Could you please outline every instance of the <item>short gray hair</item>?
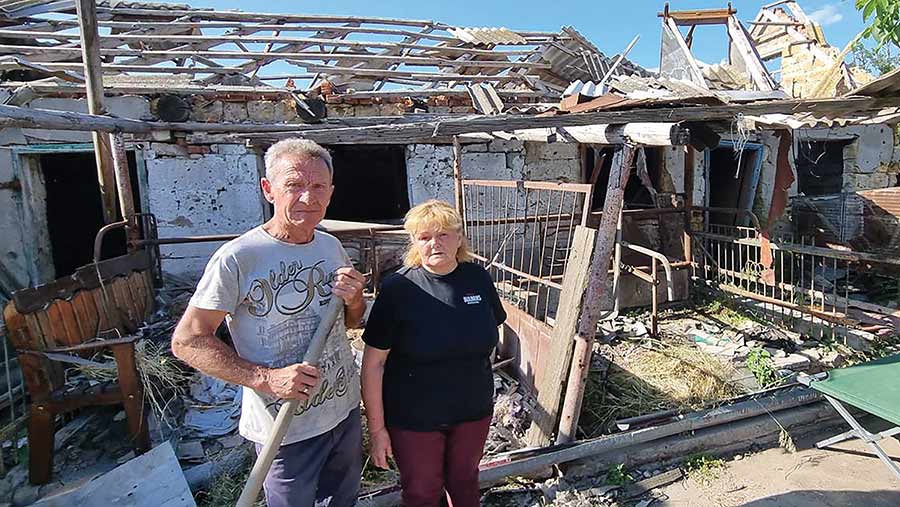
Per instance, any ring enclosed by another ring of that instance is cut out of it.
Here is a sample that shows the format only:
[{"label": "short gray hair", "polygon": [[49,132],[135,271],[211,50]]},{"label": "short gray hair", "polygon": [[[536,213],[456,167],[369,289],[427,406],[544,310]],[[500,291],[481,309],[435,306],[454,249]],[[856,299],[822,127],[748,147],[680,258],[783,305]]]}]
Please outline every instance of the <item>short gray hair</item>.
[{"label": "short gray hair", "polygon": [[327,149],[313,141],[299,138],[289,138],[277,142],[267,149],[264,158],[266,170],[266,179],[273,182],[275,175],[275,164],[281,158],[287,156],[294,156],[305,159],[320,158],[326,165],[330,173],[333,177],[333,165],[331,156]]}]

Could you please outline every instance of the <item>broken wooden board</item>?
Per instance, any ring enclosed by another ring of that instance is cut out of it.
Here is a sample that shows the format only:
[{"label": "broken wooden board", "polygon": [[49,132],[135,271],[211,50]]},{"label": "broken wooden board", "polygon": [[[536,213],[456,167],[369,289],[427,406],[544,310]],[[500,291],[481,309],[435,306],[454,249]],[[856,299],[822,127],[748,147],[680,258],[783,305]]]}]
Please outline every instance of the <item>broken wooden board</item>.
[{"label": "broken wooden board", "polygon": [[538,370],[535,382],[538,393],[537,404],[526,439],[529,446],[544,446],[550,443],[550,439],[556,428],[560,407],[560,403],[569,371],[582,304],[582,298],[587,288],[595,233],[594,229],[578,226],[576,230],[570,250],[571,254],[564,274],[556,321],[552,333],[545,362]]},{"label": "broken wooden board", "polygon": [[65,507],[76,505],[83,507],[104,507],[112,505],[126,505],[136,507],[197,507],[170,442],[165,442],[150,451],[126,463],[74,490],[41,500],[33,505],[37,507]]}]

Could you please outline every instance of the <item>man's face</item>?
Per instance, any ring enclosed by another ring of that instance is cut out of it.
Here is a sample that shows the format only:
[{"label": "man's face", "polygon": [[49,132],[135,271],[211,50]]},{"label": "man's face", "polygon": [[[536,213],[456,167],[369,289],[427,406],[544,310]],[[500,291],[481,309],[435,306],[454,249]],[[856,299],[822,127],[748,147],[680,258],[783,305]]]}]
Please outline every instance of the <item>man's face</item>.
[{"label": "man's face", "polygon": [[306,158],[288,155],[276,161],[273,182],[263,177],[262,188],[266,199],[273,204],[275,217],[286,225],[308,229],[314,228],[324,217],[334,189],[331,176],[326,163],[318,157]]}]

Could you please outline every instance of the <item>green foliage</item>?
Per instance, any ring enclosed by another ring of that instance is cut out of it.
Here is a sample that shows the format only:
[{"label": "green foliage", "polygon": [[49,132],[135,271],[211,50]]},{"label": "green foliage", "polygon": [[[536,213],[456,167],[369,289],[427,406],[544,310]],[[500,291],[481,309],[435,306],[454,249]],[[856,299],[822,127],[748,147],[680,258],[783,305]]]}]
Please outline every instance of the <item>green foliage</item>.
[{"label": "green foliage", "polygon": [[708,483],[719,477],[721,470],[725,468],[725,462],[721,459],[715,458],[708,454],[700,453],[689,456],[682,467],[687,474],[698,482]]},{"label": "green foliage", "polygon": [[855,0],[856,9],[862,13],[864,21],[869,24],[864,32],[864,36],[871,37],[877,41],[880,48],[889,43],[900,48],[900,0]]},{"label": "green foliage", "polygon": [[894,48],[890,46],[877,46],[872,48],[866,47],[863,43],[859,42],[853,46],[851,54],[851,65],[862,69],[876,77],[888,73],[900,64],[900,53]]},{"label": "green foliage", "polygon": [[607,473],[606,480],[606,484],[610,485],[621,486],[634,482],[634,478],[626,471],[623,464],[617,464],[619,465],[612,466]]},{"label": "green foliage", "polygon": [[762,347],[754,347],[749,352],[746,363],[748,369],[753,373],[759,384],[764,389],[776,385],[780,379],[774,367],[774,364],[770,353]]}]

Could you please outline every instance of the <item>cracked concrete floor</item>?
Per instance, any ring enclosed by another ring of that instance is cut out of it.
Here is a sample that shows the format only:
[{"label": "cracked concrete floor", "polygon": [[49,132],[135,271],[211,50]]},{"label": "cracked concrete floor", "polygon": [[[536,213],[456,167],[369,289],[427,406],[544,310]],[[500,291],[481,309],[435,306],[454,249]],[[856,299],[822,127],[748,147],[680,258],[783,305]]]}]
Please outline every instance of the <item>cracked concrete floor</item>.
[{"label": "cracked concrete floor", "polygon": [[[876,456],[870,447],[860,440],[846,441],[825,449],[816,449],[813,444],[844,429],[797,440],[798,452],[789,453],[780,448],[769,449],[737,460],[729,460],[719,476],[706,484],[691,479],[657,490],[665,500],[655,502],[653,506],[676,507],[894,507],[900,506],[900,482]],[[879,444],[900,465],[900,442],[894,438],[886,438]]]}]

